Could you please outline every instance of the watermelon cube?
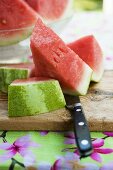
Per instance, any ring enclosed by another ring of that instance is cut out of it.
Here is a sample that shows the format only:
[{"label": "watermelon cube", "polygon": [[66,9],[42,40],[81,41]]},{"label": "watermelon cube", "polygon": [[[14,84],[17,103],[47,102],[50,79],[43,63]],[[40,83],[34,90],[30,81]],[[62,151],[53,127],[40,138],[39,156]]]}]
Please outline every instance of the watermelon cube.
[{"label": "watermelon cube", "polygon": [[20,80],[16,80],[12,83],[11,84],[8,89],[8,112],[10,117],[23,116],[30,116],[39,114],[52,111],[65,107],[65,100],[60,86],[58,81],[50,79],[38,77],[39,78],[32,78]]},{"label": "watermelon cube", "polygon": [[97,41],[93,35],[90,35],[86,36],[82,38],[80,38],[80,39],[69,44],[68,43],[68,47],[70,47],[75,53],[79,55],[80,58],[81,56],[81,59],[85,62],[92,68],[93,72],[91,80],[95,82],[99,82],[103,74],[104,68],[104,59],[101,48]]},{"label": "watermelon cube", "polygon": [[41,20],[42,19],[38,19],[38,20],[33,31],[31,38],[31,48],[33,56],[33,58],[36,70],[36,75],[39,76],[49,77],[58,80],[62,88],[64,93],[75,95],[85,95],[87,92],[89,85],[92,73],[92,69],[72,50],[68,47],[66,45],[60,38],[60,37],[44,24]]}]

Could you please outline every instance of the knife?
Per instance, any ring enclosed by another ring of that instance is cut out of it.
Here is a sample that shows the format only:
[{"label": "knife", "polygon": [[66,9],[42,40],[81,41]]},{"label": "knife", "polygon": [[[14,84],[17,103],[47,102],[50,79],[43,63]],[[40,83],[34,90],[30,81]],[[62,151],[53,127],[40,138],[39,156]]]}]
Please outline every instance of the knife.
[{"label": "knife", "polygon": [[66,103],[67,103],[66,107],[71,113],[73,121],[74,131],[76,143],[79,153],[81,157],[85,157],[89,156],[93,152],[93,148],[91,140],[90,132],[88,126],[81,104],[79,97],[80,96],[75,96],[65,95]]}]

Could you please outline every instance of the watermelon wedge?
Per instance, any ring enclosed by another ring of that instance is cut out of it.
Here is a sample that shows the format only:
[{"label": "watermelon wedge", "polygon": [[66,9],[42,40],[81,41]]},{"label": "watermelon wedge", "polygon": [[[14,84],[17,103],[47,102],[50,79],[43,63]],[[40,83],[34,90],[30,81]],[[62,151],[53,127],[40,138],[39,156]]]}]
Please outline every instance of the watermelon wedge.
[{"label": "watermelon wedge", "polygon": [[74,95],[76,94],[85,95],[87,92],[89,85],[92,72],[92,71],[88,65],[75,53],[69,48],[66,45],[60,38],[57,34],[56,34],[41,21],[41,19],[38,19],[38,20],[32,34],[31,39],[31,48],[36,69],[36,72],[37,76],[41,76],[50,77],[58,80],[59,81],[62,88],[65,93]]},{"label": "watermelon wedge", "polygon": [[5,66],[0,67],[0,92],[7,93],[8,91],[8,87],[14,80],[19,79],[23,79],[34,76],[34,74],[35,74],[33,70],[34,66],[33,64],[27,63],[22,63],[18,64],[8,64]]},{"label": "watermelon wedge", "polygon": [[65,107],[66,104],[65,101],[61,88],[58,81],[50,79],[38,77],[39,78],[33,78],[21,80],[16,80],[9,86],[8,91],[8,112],[10,117],[23,116],[30,116],[39,114],[52,111]]},{"label": "watermelon wedge", "polygon": [[33,8],[37,13],[38,10],[38,5],[39,1],[38,3],[39,0],[23,0],[28,3],[29,6]]},{"label": "watermelon wedge", "polygon": [[37,13],[26,3],[22,0],[0,0],[0,46],[10,45],[18,42],[26,38],[31,34],[33,27],[36,22],[37,18]]},{"label": "watermelon wedge", "polygon": [[53,21],[54,20],[59,19],[67,15],[67,13],[68,15],[71,7],[72,1],[73,0],[25,0],[32,8],[40,14],[40,17],[41,15],[44,19]]},{"label": "watermelon wedge", "polygon": [[91,80],[95,82],[99,82],[103,74],[104,68],[104,59],[101,48],[97,41],[93,35],[90,35],[86,36],[82,38],[80,38],[80,39],[69,44],[68,43],[68,47],[70,47],[75,53],[79,55],[80,58],[81,56],[81,59],[85,62],[92,68],[93,72]]}]

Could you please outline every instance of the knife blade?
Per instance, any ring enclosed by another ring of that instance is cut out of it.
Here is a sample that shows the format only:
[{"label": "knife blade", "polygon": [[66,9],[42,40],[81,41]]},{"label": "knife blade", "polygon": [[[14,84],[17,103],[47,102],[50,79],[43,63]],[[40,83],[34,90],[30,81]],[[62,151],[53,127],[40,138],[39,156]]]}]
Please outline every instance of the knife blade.
[{"label": "knife blade", "polygon": [[81,157],[85,157],[89,156],[93,152],[93,148],[91,140],[90,132],[88,126],[87,121],[85,117],[83,109],[80,101],[79,96],[75,96],[65,95],[66,103],[66,108],[70,111],[72,116],[74,129],[75,139],[78,150]]}]

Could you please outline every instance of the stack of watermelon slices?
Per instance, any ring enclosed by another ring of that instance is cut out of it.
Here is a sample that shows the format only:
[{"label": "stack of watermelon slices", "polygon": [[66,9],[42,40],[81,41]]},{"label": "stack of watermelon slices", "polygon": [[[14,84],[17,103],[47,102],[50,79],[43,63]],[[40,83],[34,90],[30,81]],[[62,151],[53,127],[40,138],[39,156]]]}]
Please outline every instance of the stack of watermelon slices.
[{"label": "stack of watermelon slices", "polygon": [[[66,45],[61,38],[43,23],[41,19],[38,18],[37,22],[33,31],[31,38],[31,49],[35,66],[32,70],[27,66],[23,66],[21,71],[20,66],[16,68],[13,66],[6,68],[1,68],[1,78],[4,79],[4,72],[5,74],[6,80],[11,81],[7,84],[4,80],[2,86],[1,84],[2,89],[6,88],[7,93],[7,87],[13,80],[18,78],[16,72],[19,76],[19,80],[17,80],[10,85],[8,93],[9,93],[8,108],[10,116],[18,116],[35,115],[38,109],[34,103],[37,103],[36,99],[40,99],[39,92],[42,97],[47,95],[47,99],[53,97],[54,100],[54,94],[58,100],[58,104],[54,107],[56,100],[54,102],[50,108],[50,104],[48,104],[48,100],[43,100],[46,98],[42,98],[41,104],[43,102],[41,109],[45,106],[45,111],[51,111],[55,109],[65,107],[65,101],[64,97],[60,88],[60,85],[64,93],[72,95],[86,95],[91,80],[97,82],[101,79],[103,72],[103,58],[101,49],[96,39],[92,36],[88,36]],[[32,24],[28,21],[27,25],[30,26],[36,22],[37,16],[35,12],[31,10],[31,9],[24,1],[20,0],[7,0],[8,4],[10,2],[25,13],[25,18],[26,16],[30,17],[32,14]],[[3,38],[0,45],[9,44],[13,43],[18,40],[17,32],[22,33],[17,31],[16,34],[11,33],[8,37]],[[7,26],[7,18],[4,14],[4,5],[5,0],[1,0],[0,5],[3,4],[0,8],[3,14],[0,16],[4,16],[1,18],[3,30],[5,29],[5,23]],[[17,107],[14,103],[18,103],[21,99],[23,100],[19,106],[18,110],[18,114],[16,113]],[[39,78],[35,79],[28,79],[29,75],[30,70],[31,75]],[[10,5],[6,4],[9,13],[14,14],[10,9]],[[20,74],[25,71],[23,78],[27,78],[22,80]],[[16,26],[11,19],[12,26],[16,28]],[[19,97],[14,99],[12,94],[14,94]],[[25,20],[23,19],[20,23],[21,27]],[[24,114],[21,109],[27,108]],[[43,113],[46,112],[42,110],[38,113]],[[32,94],[34,95],[33,100],[31,99]],[[19,25],[19,16],[17,21]],[[41,77],[41,83],[38,82]],[[11,74],[15,72],[15,75]],[[9,110],[13,108],[15,110]],[[24,115],[20,115],[21,112]],[[11,28],[11,25],[8,26]],[[48,78],[48,82],[46,81]],[[15,108],[12,106],[16,106]]]},{"label": "stack of watermelon slices", "polygon": [[[93,36],[88,36],[70,44],[66,45],[60,37],[52,30],[43,23],[41,19],[38,19],[32,34],[31,39],[31,47],[35,68],[31,69],[34,65],[22,65],[20,70],[20,65],[15,66],[11,65],[10,67],[4,67],[0,69],[2,73],[0,73],[2,80],[3,84],[1,84],[1,89],[6,92],[8,87],[8,110],[9,116],[26,116],[39,114],[52,111],[58,109],[65,107],[65,100],[62,91],[67,94],[72,95],[86,95],[91,80],[98,82],[102,76],[103,70],[103,58],[101,50],[99,45]],[[32,74],[33,78],[32,79],[28,79]],[[19,76],[19,80],[14,81],[16,78],[17,80]],[[18,103],[20,104],[18,108]],[[4,80],[5,78],[6,82]]]},{"label": "stack of watermelon slices", "polygon": [[[104,68],[103,65],[103,58],[101,49],[98,43],[94,37],[92,35],[84,37],[76,41],[66,45],[56,33],[55,33],[43,23],[41,19],[38,19],[32,34],[31,39],[31,49],[35,66],[36,67],[32,69],[32,76],[39,77],[46,77],[58,80],[61,86],[64,93],[74,95],[84,95],[86,94],[91,80],[96,82],[100,81],[101,78],[103,73]],[[6,68],[8,72],[9,67],[8,70],[7,68]],[[2,70],[5,68],[1,69]]]},{"label": "stack of watermelon slices", "polygon": [[[33,58],[35,66],[35,70],[36,76],[41,76],[53,78],[58,80],[63,90],[63,92],[68,94],[75,95],[84,95],[86,94],[91,80],[98,82],[102,76],[103,70],[103,59],[102,52],[99,45],[93,36],[89,36],[79,40],[79,41],[67,45],[49,28],[39,19],[38,20],[33,31],[31,38],[31,48],[33,56]],[[74,46],[75,48],[77,50],[74,50]],[[79,56],[76,54],[80,54]],[[93,73],[92,75],[92,71],[93,69]],[[79,44],[84,44],[82,45]],[[84,55],[84,60],[83,58]]]}]

